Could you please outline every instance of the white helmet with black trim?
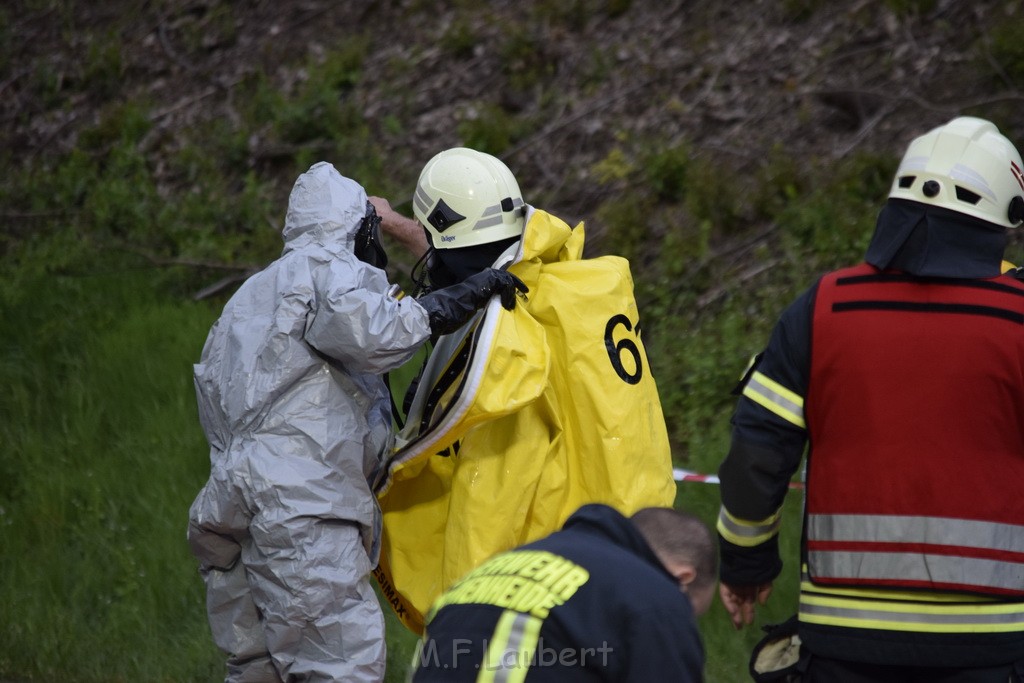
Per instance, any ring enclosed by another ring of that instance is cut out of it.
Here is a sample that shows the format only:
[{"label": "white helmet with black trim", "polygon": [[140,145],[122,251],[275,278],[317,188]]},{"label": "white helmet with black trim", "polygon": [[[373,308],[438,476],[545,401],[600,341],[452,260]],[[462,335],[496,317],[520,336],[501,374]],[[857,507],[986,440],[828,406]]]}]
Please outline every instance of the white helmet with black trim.
[{"label": "white helmet with black trim", "polygon": [[959,117],[913,140],[908,147],[897,171],[889,197],[914,201],[937,206],[968,215],[1008,228],[1020,226],[1024,219],[1024,165],[1016,148],[990,121],[974,117]]},{"label": "white helmet with black trim", "polygon": [[413,210],[416,217],[428,232],[434,249],[453,249],[484,244],[522,235],[525,221],[525,205],[517,181],[506,165],[494,156],[467,148],[458,147],[446,150],[434,156],[422,169],[413,198]]}]

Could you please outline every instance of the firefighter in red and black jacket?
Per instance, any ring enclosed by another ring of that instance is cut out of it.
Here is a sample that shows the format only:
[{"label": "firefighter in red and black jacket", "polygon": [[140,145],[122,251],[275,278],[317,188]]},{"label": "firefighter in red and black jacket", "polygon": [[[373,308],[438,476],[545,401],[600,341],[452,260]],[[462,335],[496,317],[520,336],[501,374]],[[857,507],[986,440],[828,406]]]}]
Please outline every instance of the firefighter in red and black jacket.
[{"label": "firefighter in red and black jacket", "polygon": [[777,541],[782,500],[808,446],[798,632],[806,654],[804,682],[848,683],[869,681],[971,683],[1019,681],[1024,670],[1024,338],[1024,283],[1000,270],[1008,230],[1024,222],[1024,181],[1020,153],[989,121],[962,116],[913,140],[902,159],[863,264],[825,275],[782,313],[766,348],[746,375],[734,417],[731,449],[720,468],[722,506],[718,523],[721,552],[720,593],[737,629],[753,621],[755,603],[765,601],[782,566]]}]

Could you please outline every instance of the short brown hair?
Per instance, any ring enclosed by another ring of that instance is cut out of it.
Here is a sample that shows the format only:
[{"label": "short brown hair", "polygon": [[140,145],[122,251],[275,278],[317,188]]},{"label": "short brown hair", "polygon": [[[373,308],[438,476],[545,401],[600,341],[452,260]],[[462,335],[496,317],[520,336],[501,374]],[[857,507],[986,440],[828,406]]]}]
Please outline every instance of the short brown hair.
[{"label": "short brown hair", "polygon": [[696,572],[695,587],[703,587],[711,584],[717,580],[717,551],[714,538],[706,524],[693,514],[665,507],[647,507],[639,510],[631,517],[631,521],[658,556],[691,564]]}]

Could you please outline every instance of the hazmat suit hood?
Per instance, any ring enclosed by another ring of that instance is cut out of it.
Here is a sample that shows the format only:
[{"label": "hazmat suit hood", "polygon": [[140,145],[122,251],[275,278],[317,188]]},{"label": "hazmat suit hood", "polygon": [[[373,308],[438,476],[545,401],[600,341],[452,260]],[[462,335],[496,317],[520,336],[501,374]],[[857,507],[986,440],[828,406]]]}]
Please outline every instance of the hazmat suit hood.
[{"label": "hazmat suit hood", "polygon": [[1001,270],[1001,262],[1007,241],[1006,230],[1000,226],[954,211],[909,200],[889,199],[878,216],[876,228],[866,254],[866,262],[880,269],[896,269],[919,277],[988,278],[999,276]]},{"label": "hazmat suit hood", "polygon": [[298,248],[312,242],[323,245],[333,245],[337,248],[353,251],[355,235],[366,212],[367,198],[364,188],[354,181],[341,175],[331,163],[320,162],[298,177],[291,191],[282,235],[286,245],[285,251]]}]

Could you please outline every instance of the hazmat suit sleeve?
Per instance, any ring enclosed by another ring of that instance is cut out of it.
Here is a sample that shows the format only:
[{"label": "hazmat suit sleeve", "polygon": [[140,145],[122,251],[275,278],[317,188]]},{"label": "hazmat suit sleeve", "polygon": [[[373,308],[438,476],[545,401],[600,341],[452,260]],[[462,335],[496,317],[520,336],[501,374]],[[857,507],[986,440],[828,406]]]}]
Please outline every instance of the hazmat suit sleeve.
[{"label": "hazmat suit sleeve", "polygon": [[[395,368],[407,360],[412,352],[430,336],[428,313],[412,298],[398,299],[386,293],[387,286],[383,271],[364,265],[353,258],[332,260],[324,274],[315,281],[316,290],[306,322],[305,340],[320,353],[338,361],[345,367],[357,372],[379,374]],[[355,266],[359,277],[355,278],[342,271],[350,271]],[[365,282],[380,279],[383,283]]]}]

